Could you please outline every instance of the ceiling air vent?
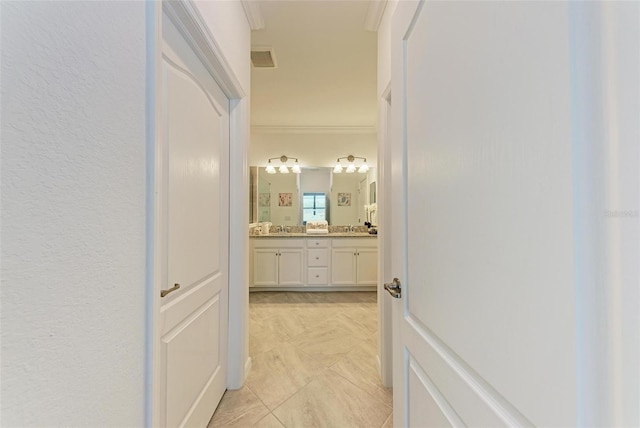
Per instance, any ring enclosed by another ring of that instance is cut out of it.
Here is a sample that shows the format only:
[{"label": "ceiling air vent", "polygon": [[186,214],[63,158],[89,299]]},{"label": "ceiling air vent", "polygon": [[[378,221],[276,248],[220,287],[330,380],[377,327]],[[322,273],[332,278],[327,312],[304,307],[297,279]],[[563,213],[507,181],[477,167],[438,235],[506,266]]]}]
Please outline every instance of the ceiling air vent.
[{"label": "ceiling air vent", "polygon": [[272,48],[253,48],[251,51],[251,60],[254,67],[259,68],[276,68],[275,56]]}]

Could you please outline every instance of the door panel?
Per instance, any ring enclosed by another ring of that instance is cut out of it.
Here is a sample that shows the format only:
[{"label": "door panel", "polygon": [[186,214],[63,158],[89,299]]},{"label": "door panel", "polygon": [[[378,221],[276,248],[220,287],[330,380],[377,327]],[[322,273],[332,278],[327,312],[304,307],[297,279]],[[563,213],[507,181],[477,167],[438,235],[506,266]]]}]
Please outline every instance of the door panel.
[{"label": "door panel", "polygon": [[459,417],[422,368],[412,356],[409,356],[408,387],[408,394],[410,398],[409,407],[409,427],[436,427],[463,426]]},{"label": "door panel", "polygon": [[332,248],[331,269],[331,284],[338,285],[356,285],[356,255],[355,257],[356,249],[354,248]]},{"label": "door panel", "polygon": [[[395,424],[440,425],[444,416],[451,425],[576,425],[575,324],[575,294],[573,284],[572,164],[567,3],[527,2],[400,2],[394,16],[392,50],[393,132],[397,146],[392,149],[394,225],[393,270],[403,284],[402,299],[394,303],[394,365]],[[420,402],[413,393],[425,398],[425,407],[409,404]],[[426,402],[435,401],[438,411]]]},{"label": "door panel", "polygon": [[163,272],[158,284],[159,289],[166,289],[180,283],[180,288],[162,298],[156,324],[160,345],[157,391],[161,397],[154,417],[159,426],[206,426],[226,388],[228,297],[228,185],[229,101],[170,18],[163,14],[162,99],[163,146],[161,152],[161,193],[160,236],[157,244],[161,246]]},{"label": "door panel", "polygon": [[[167,360],[167,383],[170,387],[167,391],[167,401],[172,404],[167,408],[167,426],[179,426],[185,415],[199,396],[216,374],[216,370],[220,370],[220,349],[216,346],[219,342],[220,333],[219,329],[220,305],[220,300],[218,296],[205,303],[203,307],[190,315],[191,316],[163,337],[163,354]],[[184,370],[185,367],[199,367],[201,370]]]},{"label": "door panel", "polygon": [[279,285],[286,286],[299,286],[304,285],[304,251],[300,249],[281,249],[280,252],[278,269]]},{"label": "door panel", "polygon": [[377,266],[378,264],[377,249],[365,248],[358,248],[357,265],[357,283],[360,285],[377,285],[377,277],[378,271]]},{"label": "door panel", "polygon": [[255,249],[253,255],[253,286],[278,286],[278,249]]}]

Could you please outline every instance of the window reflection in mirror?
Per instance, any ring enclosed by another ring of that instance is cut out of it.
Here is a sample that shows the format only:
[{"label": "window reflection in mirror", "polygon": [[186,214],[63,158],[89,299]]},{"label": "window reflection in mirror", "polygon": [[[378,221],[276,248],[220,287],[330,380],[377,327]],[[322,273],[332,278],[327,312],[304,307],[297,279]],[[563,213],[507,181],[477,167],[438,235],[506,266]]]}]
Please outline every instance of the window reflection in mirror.
[{"label": "window reflection in mirror", "polygon": [[326,215],[326,193],[303,193],[303,225],[310,221],[322,221],[327,220]]}]

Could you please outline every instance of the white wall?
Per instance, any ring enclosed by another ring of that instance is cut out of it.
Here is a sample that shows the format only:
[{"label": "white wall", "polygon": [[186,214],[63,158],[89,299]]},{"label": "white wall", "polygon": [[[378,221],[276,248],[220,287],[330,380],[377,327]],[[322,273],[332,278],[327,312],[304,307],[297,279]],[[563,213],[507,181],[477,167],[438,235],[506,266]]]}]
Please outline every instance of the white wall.
[{"label": "white wall", "polygon": [[363,133],[304,133],[300,132],[292,133],[278,133],[262,132],[253,130],[251,136],[250,155],[249,159],[250,165],[266,166],[267,159],[284,155],[291,157],[297,157],[301,166],[332,167],[336,165],[336,159],[350,154],[366,158],[369,165],[375,165],[377,161],[377,138],[375,132]]},{"label": "white wall", "polygon": [[2,311],[2,426],[140,426],[144,425],[145,267],[145,8],[144,2],[2,2],[2,287],[1,291]]}]

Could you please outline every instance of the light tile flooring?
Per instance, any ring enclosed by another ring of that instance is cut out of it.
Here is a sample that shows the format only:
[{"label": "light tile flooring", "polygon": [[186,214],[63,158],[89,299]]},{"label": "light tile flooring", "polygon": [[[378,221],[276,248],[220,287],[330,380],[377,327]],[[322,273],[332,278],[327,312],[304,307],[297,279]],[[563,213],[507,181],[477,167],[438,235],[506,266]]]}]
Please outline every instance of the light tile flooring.
[{"label": "light tile flooring", "polygon": [[250,353],[252,360],[252,368],[244,387],[240,390],[226,392],[208,427],[332,427],[347,428],[351,427],[386,428],[392,426],[392,391],[382,386],[379,380],[376,362],[377,336],[376,292],[256,292],[250,294]]}]

